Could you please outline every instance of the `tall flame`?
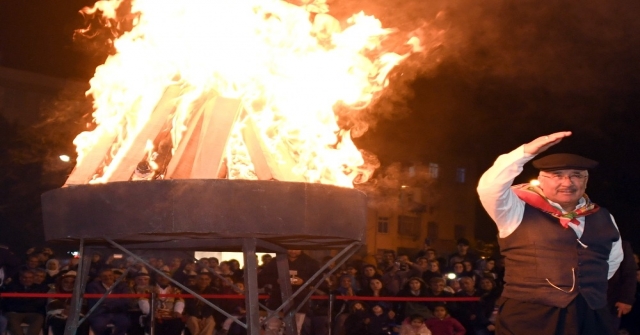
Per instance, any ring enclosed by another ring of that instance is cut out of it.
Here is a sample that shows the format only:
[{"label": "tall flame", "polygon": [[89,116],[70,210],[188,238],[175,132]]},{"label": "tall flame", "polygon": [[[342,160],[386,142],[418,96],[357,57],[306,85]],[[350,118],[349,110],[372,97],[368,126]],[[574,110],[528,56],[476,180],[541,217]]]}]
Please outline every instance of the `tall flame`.
[{"label": "tall flame", "polygon": [[[168,86],[179,85],[182,92],[175,102],[177,109],[172,115],[171,141],[173,150],[178,146],[196,105],[209,95],[217,95],[241,100],[244,112],[233,128],[226,154],[227,178],[257,179],[240,133],[247,120],[251,120],[259,132],[270,155],[278,158],[283,148],[295,161],[293,173],[302,176],[305,181],[353,187],[354,180],[370,173],[358,173],[364,163],[362,155],[351,140],[349,131],[339,128],[333,106],[339,103],[355,109],[365,107],[387,84],[386,77],[391,69],[409,55],[383,51],[380,44],[393,30],[383,28],[379,20],[361,12],[348,19],[344,28],[336,19],[324,12],[326,6],[298,6],[279,0],[185,0],[177,1],[133,0],[131,10],[134,16],[132,29],[114,41],[115,52],[97,69],[87,93],[93,97],[97,129],[80,134],[74,142],[77,147],[79,165],[101,136],[109,133],[119,143],[110,150],[115,151],[130,146],[135,134],[144,126]],[[115,19],[122,0],[97,1],[93,8],[84,8],[85,13],[101,13],[104,17]],[[102,182],[109,173],[109,165],[119,162],[107,159],[101,173],[96,174],[93,182]],[[416,52],[420,43],[414,38],[406,42]],[[315,8],[314,19],[310,20],[309,8]]]}]

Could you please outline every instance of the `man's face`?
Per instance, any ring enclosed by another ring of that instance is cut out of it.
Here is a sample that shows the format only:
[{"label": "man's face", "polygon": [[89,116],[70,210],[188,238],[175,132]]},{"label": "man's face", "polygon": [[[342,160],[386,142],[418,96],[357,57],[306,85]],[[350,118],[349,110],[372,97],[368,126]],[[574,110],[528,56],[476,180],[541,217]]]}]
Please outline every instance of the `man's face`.
[{"label": "man's face", "polygon": [[27,265],[29,268],[34,269],[38,267],[40,263],[38,257],[33,256],[28,258]]},{"label": "man's face", "polygon": [[135,277],[134,281],[136,286],[139,287],[144,287],[148,286],[150,281],[150,277],[148,276],[137,276],[139,277]]},{"label": "man's face", "polygon": [[445,285],[443,281],[436,281],[430,283],[430,288],[433,293],[437,295],[441,293],[444,289]]},{"label": "man's face", "polygon": [[99,277],[101,282],[106,286],[111,286],[115,281],[115,276],[113,272],[114,271],[109,270],[101,272]]},{"label": "man's face", "polygon": [[294,260],[296,259],[301,255],[302,251],[300,250],[288,250],[287,253],[288,257],[290,260]]},{"label": "man's face", "polygon": [[367,277],[372,277],[374,276],[376,272],[374,268],[372,267],[366,267],[364,270],[364,275]]},{"label": "man's face", "polygon": [[489,291],[493,289],[493,284],[490,280],[486,279],[483,279],[480,285],[482,290],[487,291]]},{"label": "man's face", "polygon": [[62,291],[69,292],[73,291],[75,282],[75,277],[71,276],[66,276],[68,277],[64,277],[61,281]]},{"label": "man's face", "polygon": [[462,263],[455,263],[453,267],[453,272],[457,274],[464,272],[464,267]]},{"label": "man's face", "polygon": [[438,272],[439,270],[439,263],[436,261],[430,261],[429,264],[429,271],[434,272]]},{"label": "man's face", "polygon": [[201,290],[211,285],[211,278],[209,275],[203,274],[199,274],[196,281],[197,288]]},{"label": "man's face", "polygon": [[474,287],[474,282],[472,279],[466,278],[464,278],[460,280],[461,289],[467,292],[472,292],[475,290]]},{"label": "man's face", "polygon": [[410,289],[413,291],[419,291],[421,287],[421,283],[417,280],[411,280],[409,283]]},{"label": "man's face", "polygon": [[342,288],[348,288],[352,287],[352,281],[350,277],[342,277],[340,284]]},{"label": "man's face", "polygon": [[177,268],[181,266],[182,259],[180,258],[173,258],[171,262],[171,266],[175,268]]},{"label": "man's face", "polygon": [[38,271],[38,272],[35,273],[33,278],[33,282],[37,284],[41,284],[45,281],[46,277],[46,274],[47,273]]},{"label": "man's face", "polygon": [[568,208],[572,210],[577,206],[578,202],[585,192],[588,180],[588,172],[585,170],[565,169],[567,170],[545,171],[540,171],[539,176],[540,188],[545,196],[551,201],[560,205],[564,208]]},{"label": "man's face", "polygon": [[393,263],[395,260],[395,255],[392,253],[386,253],[382,256],[384,257],[384,261],[388,263],[389,264]]},{"label": "man's face", "polygon": [[469,247],[468,245],[463,244],[459,244],[457,245],[458,253],[461,255],[466,255],[468,251]]},{"label": "man's face", "polygon": [[[168,285],[170,282],[170,280],[166,277],[161,275],[157,275],[155,278],[157,284],[164,286]],[[166,275],[170,276],[170,273],[163,273]]]},{"label": "man's face", "polygon": [[25,286],[29,286],[33,285],[34,281],[34,274],[30,272],[25,272],[20,275],[20,281],[21,285]]},{"label": "man's face", "polygon": [[429,260],[436,259],[436,254],[433,250],[429,250],[426,252],[426,256]]}]

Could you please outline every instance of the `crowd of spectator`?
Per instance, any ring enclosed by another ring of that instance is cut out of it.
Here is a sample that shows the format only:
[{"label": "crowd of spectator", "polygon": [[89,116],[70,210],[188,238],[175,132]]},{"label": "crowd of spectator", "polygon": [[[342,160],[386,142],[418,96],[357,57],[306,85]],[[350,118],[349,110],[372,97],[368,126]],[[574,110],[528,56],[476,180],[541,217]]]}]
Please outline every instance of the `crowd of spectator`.
[{"label": "crowd of spectator", "polygon": [[[311,286],[303,286],[331,257],[319,261],[299,250],[288,250],[287,255],[293,292],[304,289],[293,302],[300,307],[295,316],[299,334],[310,335],[348,335],[437,335],[462,334],[485,335],[494,333],[493,321],[496,314],[496,302],[500,296],[504,270],[499,259],[480,257],[471,250],[467,239],[462,238],[457,241],[457,251],[447,257],[426,244],[423,249],[412,255],[387,251],[377,256],[353,257],[338,269],[328,266],[334,274],[321,276]],[[240,295],[244,293],[244,272],[237,260],[232,259],[221,261],[214,257],[191,260],[184,257],[146,257],[149,266],[130,258],[94,253],[90,265],[85,293],[134,293],[143,295],[135,298],[109,298],[102,301],[92,296],[84,300],[80,313],[89,317],[77,328],[78,335],[138,335],[149,334],[152,326],[156,335],[223,335],[246,334],[246,330],[233,320],[245,320],[244,299],[214,298],[201,299],[180,297],[184,290],[168,278],[199,294]],[[77,276],[78,258],[55,257],[50,248],[32,249],[24,259],[15,255],[5,247],[0,246],[0,291],[4,293],[72,293]],[[0,334],[25,335],[51,334],[63,335],[72,300],[68,298],[31,298],[3,297],[1,305]],[[260,292],[270,296],[263,303],[270,309],[276,309],[282,302],[276,262],[267,254],[262,257],[258,271],[258,285]],[[264,334],[281,334],[283,323],[278,317],[265,321]],[[334,299],[313,299],[304,304],[300,304],[309,293],[330,296]],[[209,301],[226,313],[216,310],[204,301]],[[402,297],[407,299],[385,299],[391,297]]]}]

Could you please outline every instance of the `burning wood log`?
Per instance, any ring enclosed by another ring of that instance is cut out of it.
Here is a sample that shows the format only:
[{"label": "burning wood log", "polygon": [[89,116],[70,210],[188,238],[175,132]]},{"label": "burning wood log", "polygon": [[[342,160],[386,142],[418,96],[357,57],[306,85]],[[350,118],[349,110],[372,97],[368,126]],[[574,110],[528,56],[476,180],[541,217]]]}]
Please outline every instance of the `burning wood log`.
[{"label": "burning wood log", "polygon": [[129,180],[139,162],[144,158],[147,144],[147,140],[155,138],[165,125],[176,108],[176,101],[181,91],[181,86],[174,85],[167,88],[145,125],[135,136],[131,141],[127,140],[131,145],[120,148],[105,173],[103,177],[104,182],[125,181]]},{"label": "burning wood log", "polygon": [[115,141],[118,134],[104,131],[98,139],[97,143],[77,164],[66,181],[64,187],[68,186],[86,184],[92,179],[98,169],[103,163],[107,154]]},{"label": "burning wood log", "polygon": [[226,167],[224,164],[224,154],[231,132],[233,125],[236,121],[242,108],[240,100],[221,97],[216,97],[205,104],[200,134],[197,138],[198,142],[190,178],[197,179],[213,179],[218,178]]},{"label": "burning wood log", "polygon": [[243,130],[243,138],[244,140],[255,168],[255,172],[259,180],[269,180],[273,179],[281,181],[302,182],[306,181],[304,177],[293,172],[293,169],[296,163],[290,155],[284,148],[282,143],[278,144],[277,148],[280,160],[275,156],[264,143],[252,118],[248,117],[245,122],[245,126]]},{"label": "burning wood log", "polygon": [[203,111],[206,105],[206,104],[196,110],[189,120],[188,123],[187,129],[183,135],[173,156],[167,168],[166,179],[189,179],[193,165],[195,159],[198,141],[197,140],[200,135],[203,115]]}]

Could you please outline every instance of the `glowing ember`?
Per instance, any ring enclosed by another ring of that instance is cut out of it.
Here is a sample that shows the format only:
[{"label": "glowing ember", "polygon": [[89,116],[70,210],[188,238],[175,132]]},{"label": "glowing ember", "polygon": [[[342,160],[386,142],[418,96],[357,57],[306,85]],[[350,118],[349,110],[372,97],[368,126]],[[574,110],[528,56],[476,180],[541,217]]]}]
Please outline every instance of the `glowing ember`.
[{"label": "glowing ember", "polygon": [[[345,29],[335,18],[327,14],[325,4],[300,6],[277,0],[213,1],[209,0],[158,1],[134,0],[131,4],[132,29],[113,42],[116,53],[97,69],[88,92],[94,99],[96,129],[76,137],[78,166],[66,184],[130,180],[137,162],[146,162],[154,171],[154,178],[174,178],[166,171],[190,171],[169,160],[191,158],[195,168],[203,155],[211,155],[209,149],[200,147],[211,138],[206,132],[229,132],[228,136],[219,136],[221,155],[202,162],[220,162],[224,166],[210,173],[232,179],[274,178],[280,180],[313,182],[352,187],[354,182],[367,180],[376,164],[365,164],[362,154],[351,141],[349,129],[339,129],[333,107],[337,104],[355,109],[364,107],[384,88],[389,71],[407,56],[381,50],[381,43],[391,31],[383,28],[376,18],[359,13],[347,20]],[[82,10],[87,14],[102,13],[103,18],[115,19],[121,1],[100,1],[93,7]],[[217,97],[239,101],[241,107],[237,114],[232,107],[224,116],[210,114],[222,110]],[[407,41],[408,49],[418,51],[420,44],[415,37]],[[190,173],[174,172],[174,176],[189,177]],[[264,162],[258,164],[260,150]],[[187,144],[196,140],[195,149]],[[313,22],[309,10],[315,11]]]}]

